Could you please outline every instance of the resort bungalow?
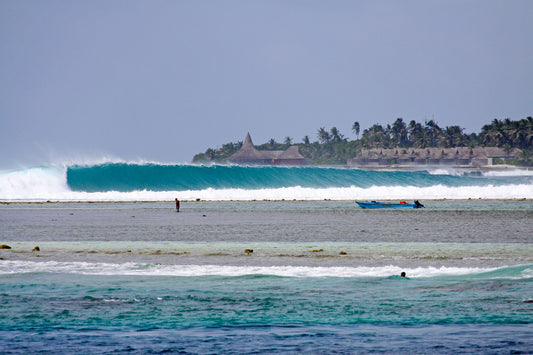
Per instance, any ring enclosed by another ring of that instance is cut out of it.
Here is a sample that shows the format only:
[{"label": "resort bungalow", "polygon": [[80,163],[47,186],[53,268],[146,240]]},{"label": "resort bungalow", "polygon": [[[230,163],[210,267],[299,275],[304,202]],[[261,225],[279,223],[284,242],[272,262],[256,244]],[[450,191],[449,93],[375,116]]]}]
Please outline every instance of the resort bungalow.
[{"label": "resort bungalow", "polygon": [[272,150],[257,150],[253,144],[249,133],[248,133],[242,146],[239,150],[228,158],[228,161],[233,163],[240,164],[272,165],[302,165],[306,159],[298,152],[298,146],[291,146],[286,150],[282,151]]},{"label": "resort bungalow", "polygon": [[348,165],[362,167],[408,166],[413,165],[440,165],[453,166],[476,167],[493,165],[493,158],[506,159],[515,158],[521,150],[515,149],[508,151],[495,147],[478,147],[474,148],[462,147],[454,148],[425,148],[421,149],[409,148],[379,149],[363,149],[355,158],[348,160]]}]

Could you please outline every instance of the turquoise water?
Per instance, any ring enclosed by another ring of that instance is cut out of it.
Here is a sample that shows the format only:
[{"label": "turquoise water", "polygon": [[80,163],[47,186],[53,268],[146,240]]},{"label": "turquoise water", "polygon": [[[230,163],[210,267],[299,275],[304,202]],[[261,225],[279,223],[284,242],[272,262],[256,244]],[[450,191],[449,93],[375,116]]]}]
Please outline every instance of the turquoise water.
[{"label": "turquoise water", "polygon": [[193,327],[258,327],[340,326],[367,324],[388,326],[445,325],[480,324],[505,325],[529,324],[533,321],[531,292],[533,272],[533,264],[462,275],[447,275],[404,279],[395,275],[384,277],[296,277],[287,277],[252,273],[241,276],[200,276],[86,275],[42,272],[6,276],[2,282],[3,312],[1,330],[35,331],[74,330],[124,330],[185,329]]},{"label": "turquoise water", "polygon": [[239,276],[198,276],[194,277],[154,276],[81,275],[44,272],[12,275],[2,278],[1,286],[2,310],[0,336],[5,350],[23,353],[45,351],[57,352],[110,353],[178,352],[193,353],[283,353],[287,351],[321,353],[383,352],[388,353],[440,353],[457,352],[480,353],[528,353],[532,350],[533,318],[531,292],[532,265],[475,274],[404,279],[398,276],[380,277],[281,277],[258,274]]},{"label": "turquoise water", "polygon": [[[177,214],[172,203],[15,203],[0,205],[0,244],[9,244],[11,249],[0,249],[0,338],[3,353],[25,354],[30,353],[138,354],[151,353],[229,354],[314,353],[433,353],[524,354],[533,352],[533,241],[533,206],[530,201],[475,201],[426,201],[426,209],[403,211],[375,211],[359,209],[353,202],[333,201],[283,202],[185,202]],[[404,270],[409,278],[398,276]]]},{"label": "turquoise water", "polygon": [[497,184],[504,184],[496,179],[481,179],[472,177],[445,175],[433,175],[426,172],[407,172],[399,171],[391,172],[369,171],[353,169],[313,167],[280,167],[258,166],[254,167],[213,165],[212,166],[175,165],[114,163],[108,164],[85,166],[70,166],[67,170],[67,184],[75,191],[97,192],[114,190],[123,192],[147,189],[152,191],[201,190],[208,188],[219,189],[235,188],[252,189],[278,188],[299,186],[313,188],[344,187],[354,186],[363,188],[367,188],[374,185],[385,186],[405,186],[426,187],[435,185],[452,186],[463,186]]}]

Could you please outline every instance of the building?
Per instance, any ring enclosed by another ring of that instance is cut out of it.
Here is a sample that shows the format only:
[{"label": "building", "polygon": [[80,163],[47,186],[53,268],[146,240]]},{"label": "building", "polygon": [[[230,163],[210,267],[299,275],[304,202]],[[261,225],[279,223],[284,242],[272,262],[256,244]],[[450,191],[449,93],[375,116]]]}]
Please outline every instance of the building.
[{"label": "building", "polygon": [[239,150],[228,158],[228,161],[233,163],[240,164],[276,165],[302,165],[306,159],[298,152],[298,146],[291,146],[286,150],[282,151],[272,150],[257,150],[253,144],[249,133],[248,133],[242,146]]},{"label": "building", "polygon": [[508,151],[495,147],[477,147],[473,148],[463,147],[458,147],[454,148],[425,148],[421,149],[409,148],[379,149],[363,149],[355,158],[348,160],[348,165],[362,167],[395,166],[426,165],[438,165],[455,166],[476,167],[492,165],[494,158],[505,159],[515,158],[521,150],[515,149]]}]

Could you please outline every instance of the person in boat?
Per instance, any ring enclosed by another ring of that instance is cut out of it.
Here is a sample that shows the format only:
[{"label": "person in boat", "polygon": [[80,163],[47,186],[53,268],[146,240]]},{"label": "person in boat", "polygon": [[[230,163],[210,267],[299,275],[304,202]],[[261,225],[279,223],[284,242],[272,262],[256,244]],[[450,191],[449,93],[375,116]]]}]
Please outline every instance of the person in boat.
[{"label": "person in boat", "polygon": [[414,203],[416,206],[416,208],[420,208],[424,207],[423,203],[422,205],[418,200],[415,200]]},{"label": "person in boat", "polygon": [[179,212],[180,206],[180,202],[176,197],[175,201],[176,205],[176,211]]}]

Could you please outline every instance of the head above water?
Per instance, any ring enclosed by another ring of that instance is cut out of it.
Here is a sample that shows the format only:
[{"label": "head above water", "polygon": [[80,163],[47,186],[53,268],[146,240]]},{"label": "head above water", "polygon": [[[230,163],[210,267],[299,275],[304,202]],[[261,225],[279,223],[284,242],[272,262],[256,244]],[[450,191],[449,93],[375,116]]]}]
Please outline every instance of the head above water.
[{"label": "head above water", "polygon": [[401,277],[406,277],[406,273],[405,272],[401,272]]}]

